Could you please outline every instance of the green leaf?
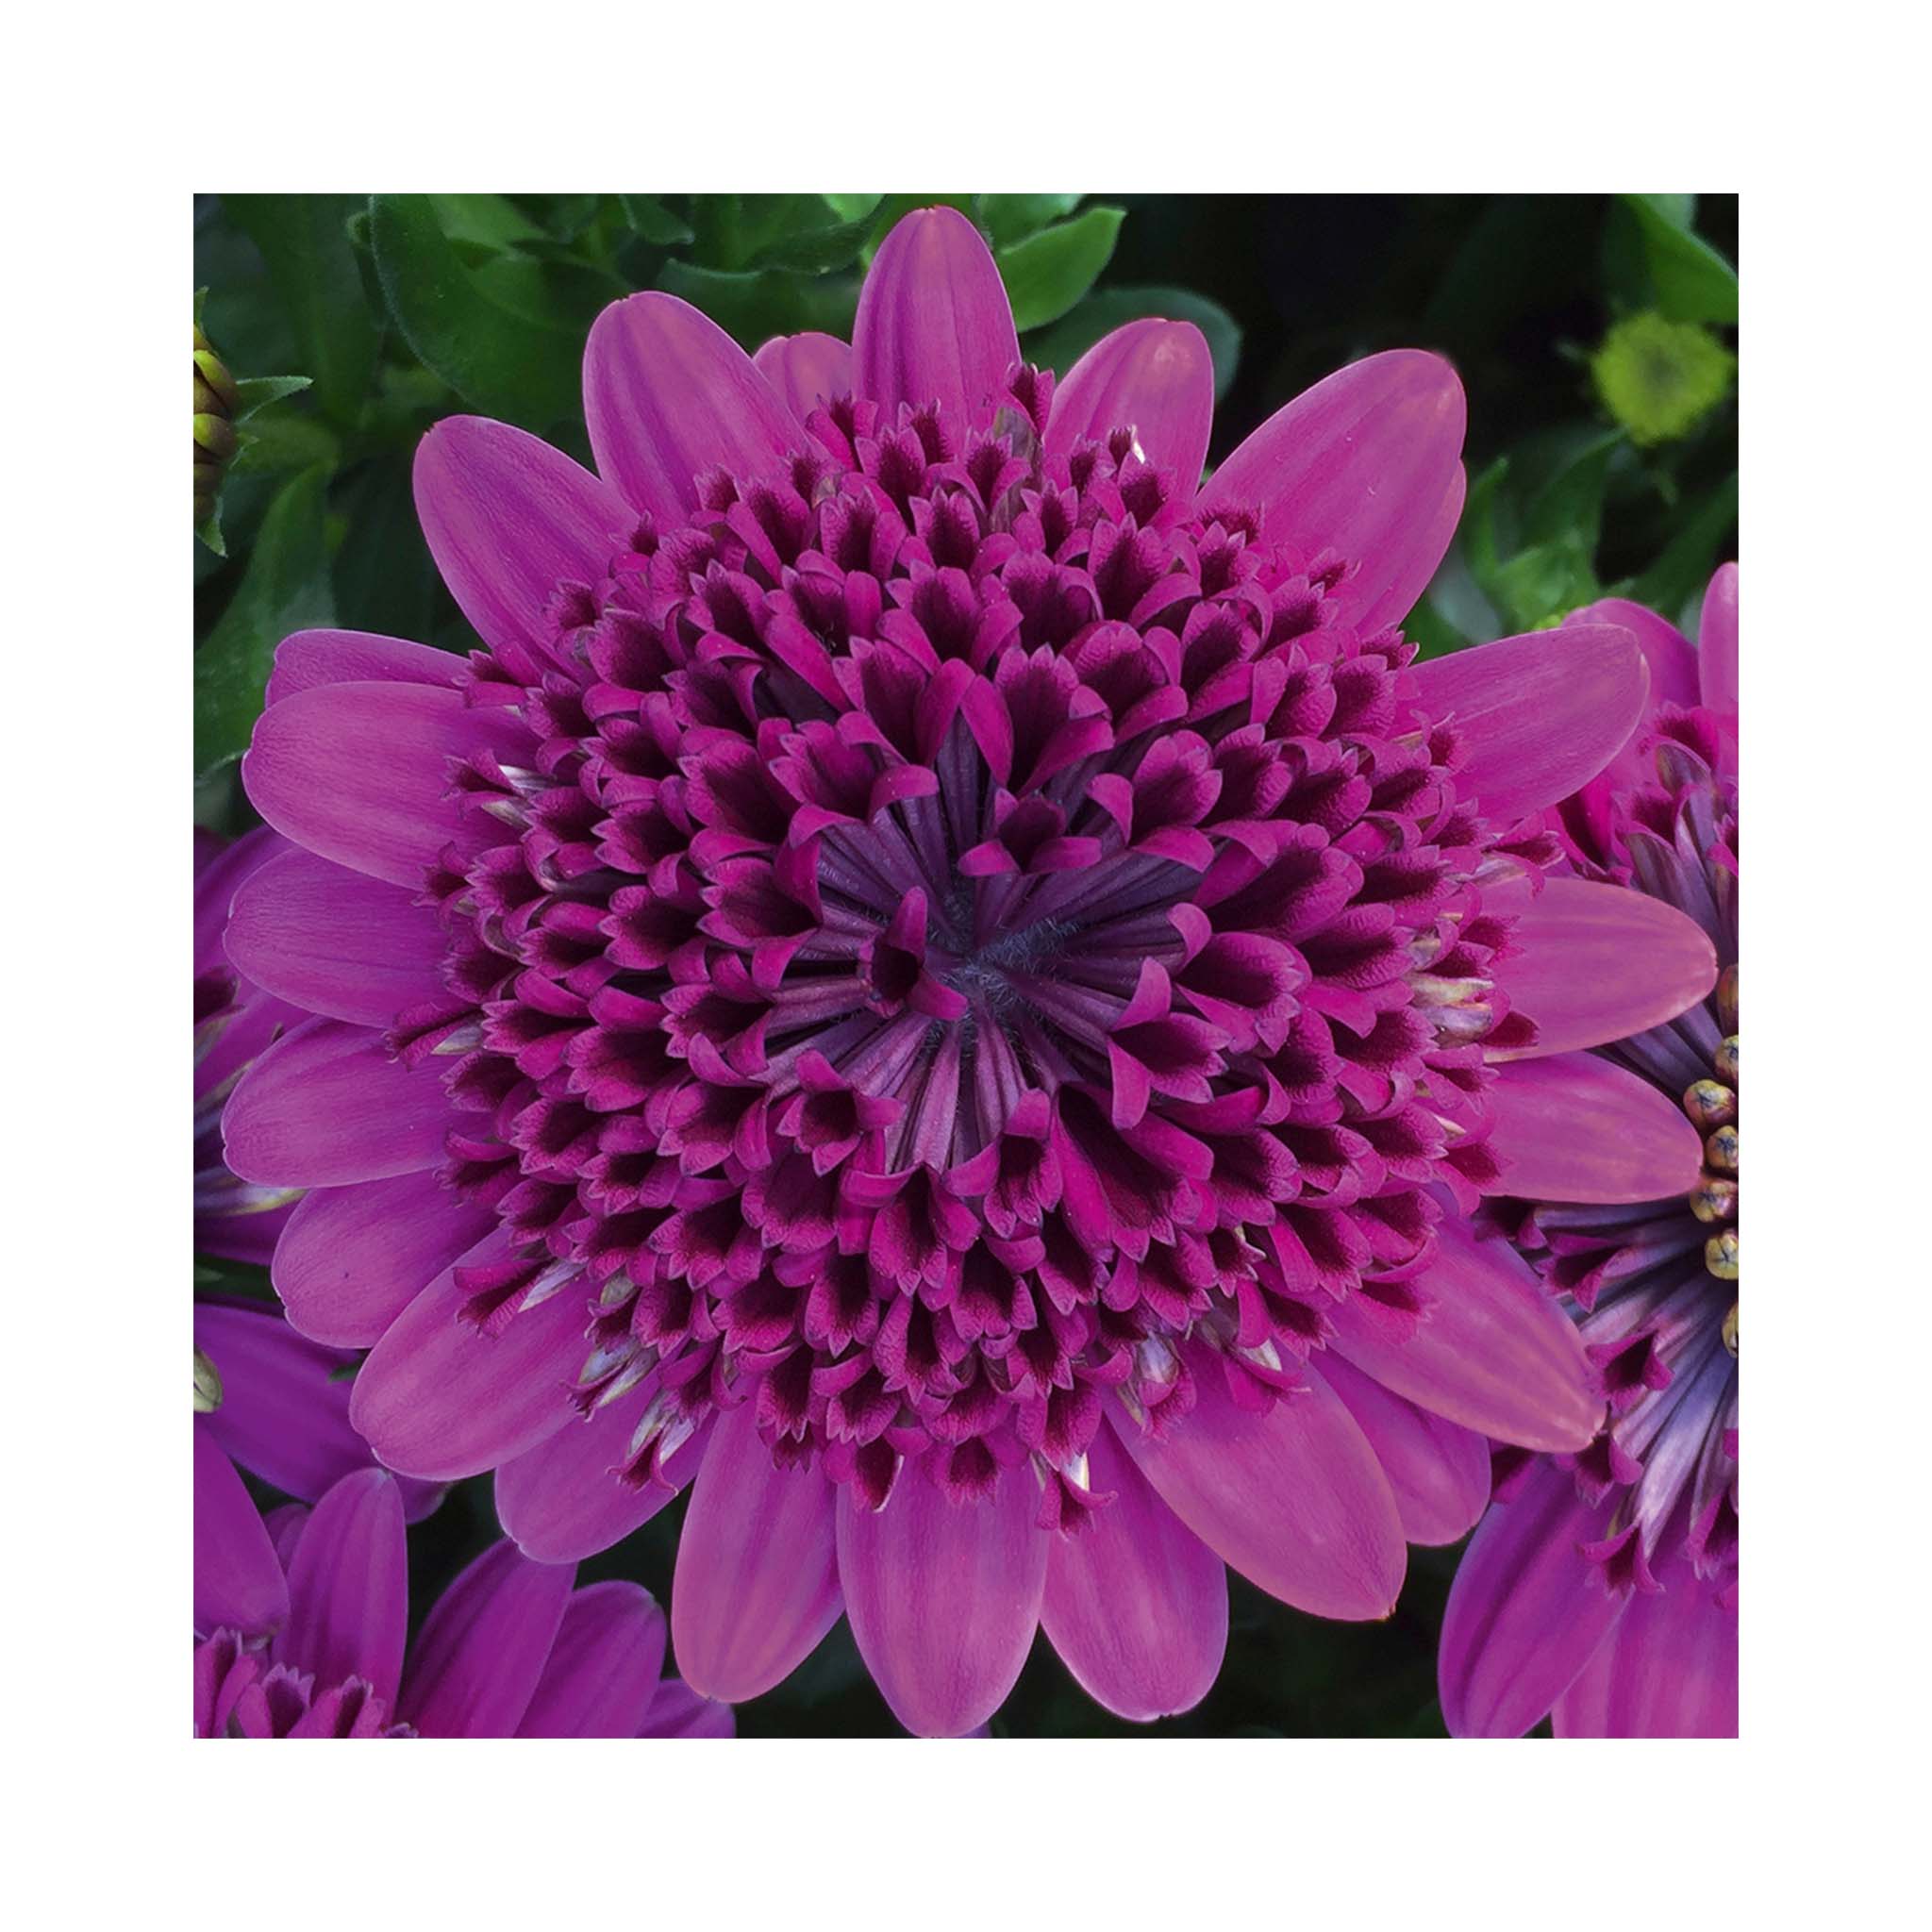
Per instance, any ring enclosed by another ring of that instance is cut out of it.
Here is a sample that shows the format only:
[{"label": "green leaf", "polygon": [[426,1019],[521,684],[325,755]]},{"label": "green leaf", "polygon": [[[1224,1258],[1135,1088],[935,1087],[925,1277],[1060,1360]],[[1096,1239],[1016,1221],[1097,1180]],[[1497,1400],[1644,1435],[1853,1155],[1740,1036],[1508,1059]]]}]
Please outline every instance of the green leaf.
[{"label": "green leaf", "polygon": [[1071,213],[1084,197],[1079,194],[984,194],[978,197],[978,213],[996,248],[1008,246]]},{"label": "green leaf", "polygon": [[1023,330],[1042,326],[1062,317],[1087,293],[1112,256],[1124,210],[1109,208],[1094,208],[1074,219],[1040,231],[996,253],[996,260],[1013,309],[1016,325]]},{"label": "green leaf", "polygon": [[863,221],[871,215],[884,197],[879,194],[826,194],[822,197],[841,222]]},{"label": "green leaf", "polygon": [[439,194],[428,196],[442,232],[454,242],[474,244],[492,250],[506,250],[526,242],[545,240],[545,232],[505,196],[491,194]]},{"label": "green leaf", "polygon": [[864,218],[784,237],[759,251],[752,265],[757,268],[788,268],[815,274],[847,267],[856,260],[869,232],[870,225]]},{"label": "green leaf", "polygon": [[239,398],[235,417],[237,421],[243,421],[256,410],[311,387],[311,378],[302,375],[238,378],[236,385]]},{"label": "green leaf", "polygon": [[384,298],[414,354],[474,408],[540,431],[576,412],[582,337],[515,312],[485,290],[440,225],[432,198],[425,195],[376,195],[371,203],[371,237]]},{"label": "green leaf", "polygon": [[438,577],[413,508],[409,454],[401,450],[358,465],[338,495],[348,521],[332,561],[332,577],[338,623],[351,628],[414,639],[428,639],[434,628]]},{"label": "green leaf", "polygon": [[1693,198],[1625,194],[1619,199],[1635,218],[1648,268],[1656,308],[1672,321],[1735,325],[1739,318],[1738,274],[1716,251],[1690,229],[1683,207]]},{"label": "green leaf", "polygon": [[679,246],[693,241],[693,231],[687,222],[670,209],[659,197],[638,194],[620,194],[618,199],[632,229],[645,241],[662,247]]},{"label": "green leaf", "polygon": [[1674,614],[1694,595],[1701,591],[1719,559],[1718,548],[1737,522],[1739,489],[1735,472],[1703,498],[1696,508],[1681,523],[1678,531],[1657,560],[1628,590],[1632,599],[1668,615]]},{"label": "green leaf", "polygon": [[1132,321],[1155,318],[1191,322],[1200,327],[1208,343],[1214,368],[1217,397],[1224,395],[1235,377],[1241,341],[1241,329],[1231,315],[1218,304],[1193,291],[1170,288],[1115,287],[1090,295],[1060,321],[1024,345],[1029,358],[1063,375],[1085,352],[1110,331]]},{"label": "green leaf", "polygon": [[[731,273],[766,265],[766,257],[783,244],[841,226],[822,194],[715,194],[691,197],[691,225],[695,231],[693,253],[700,265]],[[841,265],[857,252],[856,245],[838,261],[825,266]],[[816,266],[805,260],[791,265]]]},{"label": "green leaf", "polygon": [[363,407],[375,368],[377,335],[344,221],[354,202],[336,195],[295,194],[288,195],[230,195],[223,206],[258,248],[294,333],[298,362],[313,379],[317,406],[339,424],[354,424]]},{"label": "green leaf", "polygon": [[781,269],[735,273],[708,269],[675,258],[664,263],[657,286],[693,304],[751,351],[774,335],[814,329],[848,338],[857,306],[857,282],[851,277],[824,278]]},{"label": "green leaf", "polygon": [[325,470],[318,466],[290,480],[276,495],[260,526],[243,577],[220,621],[196,651],[194,660],[195,770],[200,776],[244,750],[261,704],[276,644],[293,630],[327,624],[333,619],[325,530]]}]

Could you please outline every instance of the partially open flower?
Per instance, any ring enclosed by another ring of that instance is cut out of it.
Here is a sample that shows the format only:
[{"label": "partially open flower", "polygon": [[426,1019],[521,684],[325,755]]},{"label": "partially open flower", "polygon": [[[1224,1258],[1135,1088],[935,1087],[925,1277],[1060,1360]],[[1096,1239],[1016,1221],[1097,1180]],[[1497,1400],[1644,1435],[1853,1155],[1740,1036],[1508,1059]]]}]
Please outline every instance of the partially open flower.
[{"label": "partially open flower", "polygon": [[1465,1557],[1448,1603],[1441,1661],[1443,1711],[1453,1731],[1518,1735],[1550,1713],[1558,1735],[1735,1736],[1737,1727],[1739,1177],[1737,566],[1725,565],[1709,585],[1696,650],[1672,625],[1633,605],[1598,604],[1578,620],[1625,622],[1644,645],[1658,703],[1607,773],[1563,808],[1566,837],[1579,876],[1616,881],[1636,901],[1679,909],[1705,928],[1724,970],[1710,993],[1666,1024],[1606,1045],[1591,1060],[1607,1072],[1636,1074],[1686,1116],[1686,1139],[1702,1152],[1702,1171],[1656,1200],[1591,1203],[1509,1183],[1529,1198],[1498,1206],[1507,1226],[1575,1318],[1608,1408],[1606,1424],[1584,1451],[1514,1467]]},{"label": "partially open flower", "polygon": [[271,1640],[254,1642],[232,1628],[197,1629],[193,1661],[196,1738],[546,1737],[675,1737],[732,1735],[733,1713],[660,1676],[666,1645],[665,1619],[647,1592],[636,1584],[609,1580],[574,1591],[575,1566],[535,1563],[501,1541],[467,1566],[433,1607],[409,1644],[404,1498],[395,1477],[372,1467],[338,1479],[314,1507],[279,1509],[262,1528],[286,1574],[287,1615]]},{"label": "partially open flower", "polygon": [[692,308],[657,292],[614,305],[591,331],[584,379],[596,476],[521,431],[469,418],[440,424],[418,454],[417,504],[438,565],[487,647],[465,663],[396,640],[313,631],[284,644],[243,775],[256,806],[298,846],[242,890],[227,945],[242,970],[315,1014],[259,1061],[227,1108],[229,1164],[258,1183],[307,1187],[274,1265],[295,1324],[370,1354],[353,1414],[392,1468],[446,1478],[495,1468],[502,1521],[527,1554],[564,1562],[615,1542],[693,1480],[672,1603],[678,1657],[693,1684],[737,1702],[778,1682],[844,1610],[874,1677],[910,1729],[969,1731],[1006,1696],[1040,1624],[1091,1693],[1133,1719],[1188,1708],[1213,1682],[1225,1637],[1224,1562],[1288,1602],[1336,1618],[1387,1615],[1412,1540],[1454,1541],[1488,1497],[1487,1433],[1540,1449],[1581,1448],[1599,1415],[1580,1341],[1518,1257],[1464,1224],[1514,1162],[1555,1150],[1584,1199],[1643,1199],[1690,1183],[1688,1123],[1630,1074],[1580,1078],[1574,1051],[1663,1022],[1709,990],[1712,949],[1691,921],[1606,885],[1538,891],[1558,844],[1538,814],[1596,774],[1641,713],[1648,675],[1627,629],[1579,625],[1418,666],[1396,626],[1440,561],[1462,502],[1460,389],[1439,358],[1402,351],[1347,368],[1279,411],[1199,490],[1213,396],[1206,342],[1186,324],[1130,324],[1054,381],[1024,366],[991,257],[959,215],[909,215],[878,251],[849,347],[818,336],[769,343],[754,363]]}]

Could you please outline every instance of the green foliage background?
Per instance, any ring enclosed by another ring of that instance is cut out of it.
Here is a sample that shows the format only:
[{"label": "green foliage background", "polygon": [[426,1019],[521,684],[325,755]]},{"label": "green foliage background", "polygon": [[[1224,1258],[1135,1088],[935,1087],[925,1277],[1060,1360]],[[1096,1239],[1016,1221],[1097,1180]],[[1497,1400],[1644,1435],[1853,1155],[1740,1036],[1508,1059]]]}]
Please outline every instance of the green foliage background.
[{"label": "green foliage background", "polygon": [[[195,548],[195,820],[231,833],[253,822],[235,778],[276,643],[291,629],[329,623],[468,649],[475,641],[436,574],[414,520],[408,475],[416,441],[439,416],[475,411],[518,423],[590,461],[577,391],[583,338],[603,305],[638,288],[666,288],[705,309],[746,347],[806,327],[848,336],[861,274],[880,238],[908,208],[946,201],[971,215],[994,248],[1030,358],[1062,372],[1108,328],[1147,314],[1194,320],[1211,343],[1219,399],[1210,467],[1282,403],[1341,364],[1385,346],[1420,345],[1449,355],[1468,390],[1470,496],[1455,548],[1407,626],[1431,655],[1545,624],[1612,590],[1679,616],[1737,543],[1735,196],[648,195],[201,196],[193,226],[199,325],[240,385],[240,452]],[[1440,1735],[1433,1647],[1456,1552],[1414,1550],[1401,1608],[1383,1625],[1330,1624],[1291,1612],[1234,1578],[1229,1659],[1208,1702],[1161,1732],[1209,1735]],[[739,1713],[741,1734],[869,1734],[896,1729],[841,1625],[792,1679]],[[497,1534],[487,1480],[459,1485],[441,1511],[412,1531],[412,1612],[419,1619],[452,1574]],[[1129,1732],[1077,1691],[1042,1640],[993,1729],[1022,1736]],[[579,1574],[636,1577],[668,1603],[679,1504]],[[263,1272],[217,1263],[197,1268],[197,1288],[271,1295]]]}]

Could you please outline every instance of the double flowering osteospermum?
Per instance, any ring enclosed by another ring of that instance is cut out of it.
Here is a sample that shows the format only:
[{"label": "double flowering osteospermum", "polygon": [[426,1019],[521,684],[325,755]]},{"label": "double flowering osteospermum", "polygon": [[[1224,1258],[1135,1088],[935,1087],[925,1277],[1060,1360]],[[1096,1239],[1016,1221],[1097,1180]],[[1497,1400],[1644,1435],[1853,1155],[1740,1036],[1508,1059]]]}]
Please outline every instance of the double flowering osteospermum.
[{"label": "double flowering osteospermum", "polygon": [[293,1506],[275,1512],[264,1529],[286,1569],[287,1614],[265,1643],[231,1628],[197,1629],[193,1658],[194,1733],[200,1738],[537,1737],[729,1736],[734,1728],[731,1710],[697,1698],[676,1679],[659,1680],[666,1646],[666,1621],[647,1592],[634,1583],[606,1582],[574,1591],[574,1566],[535,1563],[505,1541],[485,1551],[447,1588],[409,1645],[404,1497],[395,1477],[372,1467],[338,1479],[311,1510]]},{"label": "double flowering osteospermum", "polygon": [[1138,322],[1104,341],[1061,383],[1024,366],[992,258],[961,216],[913,214],[880,247],[846,345],[797,337],[747,358],[695,310],[656,292],[616,304],[591,330],[584,394],[597,476],[505,425],[446,421],[418,454],[417,504],[434,557],[486,647],[466,663],[387,638],[308,632],[283,645],[243,775],[262,814],[305,849],[258,873],[238,898],[228,949],[241,969],[316,1014],[262,1058],[228,1106],[228,1159],[248,1179],[307,1188],[274,1265],[295,1324],[368,1356],[352,1412],[385,1463],[421,1476],[496,1471],[498,1513],[525,1553],[567,1561],[617,1541],[694,1478],[671,1606],[679,1665],[703,1690],[741,1701],[779,1681],[844,1610],[872,1674],[910,1729],[965,1732],[999,1706],[1041,1624],[1083,1686],[1133,1719],[1186,1708],[1212,1683],[1226,1637],[1225,1561],[1289,1603],[1337,1618],[1386,1615],[1414,1541],[1459,1537],[1488,1498],[1485,1433],[1541,1450],[1582,1448],[1598,1420],[1581,1343],[1518,1258],[1462,1224],[1525,1142],[1571,1146],[1587,1199],[1644,1199],[1679,1177],[1644,1084],[1524,1070],[1666,1019],[1708,990],[1715,964],[1692,922],[1607,886],[1535,891],[1557,845],[1535,815],[1593,777],[1638,721],[1648,679],[1626,629],[1580,625],[1418,668],[1395,626],[1441,558],[1462,502],[1460,390],[1436,358],[1398,352],[1347,369],[1284,408],[1198,490],[1213,398],[1207,346],[1189,325]]},{"label": "double flowering osteospermum", "polygon": [[1608,1402],[1608,1423],[1581,1455],[1539,1458],[1510,1474],[1463,1560],[1448,1604],[1441,1662],[1442,1706],[1452,1730],[1516,1736],[1549,1713],[1558,1735],[1736,1736],[1738,1721],[1738,1365],[1739,1325],[1737,566],[1724,567],[1705,598],[1698,646],[1643,608],[1614,600],[1578,614],[1627,624],[1646,650],[1657,708],[1612,766],[1562,810],[1576,870],[1682,910],[1707,932],[1724,971],[1711,993],[1669,1023],[1603,1048],[1603,1065],[1638,1074],[1681,1113],[1690,1183],[1656,1200],[1591,1208],[1514,1187],[1530,1199],[1510,1213],[1513,1237],[1572,1308]]}]

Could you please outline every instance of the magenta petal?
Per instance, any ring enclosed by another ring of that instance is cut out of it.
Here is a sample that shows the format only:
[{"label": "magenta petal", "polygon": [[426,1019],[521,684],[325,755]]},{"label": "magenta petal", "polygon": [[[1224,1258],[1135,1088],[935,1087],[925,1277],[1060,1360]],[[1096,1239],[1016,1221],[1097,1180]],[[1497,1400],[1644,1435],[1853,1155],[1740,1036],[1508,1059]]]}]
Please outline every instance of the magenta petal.
[{"label": "magenta petal", "polygon": [[289,1495],[313,1503],[341,1476],[370,1466],[369,1446],[348,1424],[349,1383],[336,1378],[355,1357],[308,1341],[270,1307],[198,1303],[194,1309],[194,1344],[211,1359],[223,1382],[223,1402],[203,1423],[233,1460]]},{"label": "magenta petal", "polygon": [[1447,549],[1461,501],[1459,458],[1467,418],[1461,386],[1452,367],[1439,357],[1416,350],[1394,350],[1365,358],[1327,377],[1276,411],[1220,466],[1204,494],[1208,507],[1261,508],[1266,539],[1287,543],[1307,562],[1331,550],[1357,567],[1332,593],[1349,622],[1364,633],[1400,621],[1419,598]]},{"label": "magenta petal", "polygon": [[576,1591],[568,1602],[548,1659],[516,1735],[540,1738],[635,1737],[645,1723],[657,1694],[666,1644],[665,1616],[647,1591],[633,1583],[608,1580]]},{"label": "magenta petal", "polygon": [[420,1171],[439,1164],[453,1114],[442,1083],[443,1065],[432,1058],[412,1068],[391,1057],[378,1032],[332,1020],[315,1019],[297,1026],[268,1049],[244,1074],[222,1116],[226,1162],[236,1174],[259,1184],[296,1187],[339,1185]]},{"label": "magenta petal", "polygon": [[1707,591],[1700,618],[1698,650],[1699,695],[1703,704],[1721,711],[1735,713],[1739,708],[1739,564],[1730,561],[1716,571]]},{"label": "magenta petal", "polygon": [[1317,1378],[1259,1412],[1238,1407],[1227,1391],[1225,1371],[1214,1352],[1193,1342],[1187,1347],[1196,1392],[1195,1408],[1157,1440],[1123,1417],[1115,1430],[1148,1481],[1176,1516],[1225,1562],[1273,1595],[1315,1614],[1347,1621],[1386,1617],[1393,1608],[1406,1569],[1407,1554],[1395,1498],[1369,1442],[1339,1399]]},{"label": "magenta petal", "polygon": [[1406,1539],[1416,1545],[1445,1545],[1459,1541],[1479,1521],[1491,1494],[1491,1453],[1486,1438],[1402,1400],[1332,1350],[1322,1357],[1320,1374],[1349,1410],[1374,1451],[1394,1493]]},{"label": "magenta petal", "polygon": [[681,1674],[703,1695],[727,1702],[743,1702],[774,1687],[811,1653],[841,1614],[833,1486],[818,1467],[779,1468],[758,1431],[754,1400],[720,1414],[698,1474],[680,1539],[672,1596],[672,1632]]},{"label": "magenta petal", "polygon": [[916,1735],[954,1737],[969,1732],[997,1711],[1025,1662],[1039,1617],[1049,1548],[1049,1535],[1035,1525],[1039,1490],[1027,1467],[1004,1470],[991,1496],[955,1503],[915,1464],[903,1469],[883,1510],[869,1510],[847,1483],[839,1490],[837,1533],[840,1578],[853,1636],[874,1680],[901,1723]]},{"label": "magenta petal", "polygon": [[501,1737],[514,1736],[533,1699],[561,1624],[575,1577],[575,1566],[536,1564],[522,1556],[511,1542],[497,1541],[456,1577],[431,1610],[412,1649],[401,1714],[426,1737]]},{"label": "magenta petal", "polygon": [[1593,1392],[1594,1377],[1574,1326],[1550,1299],[1528,1265],[1499,1241],[1478,1241],[1458,1224],[1444,1224],[1439,1229],[1436,1251],[1422,1280],[1434,1302],[1408,1340],[1397,1341],[1352,1300],[1331,1307],[1335,1350],[1390,1390],[1432,1412],[1497,1440],[1538,1450],[1576,1451],[1588,1445],[1602,1417],[1602,1400]]},{"label": "magenta petal", "polygon": [[1538,1462],[1508,1503],[1492,1506],[1462,1557],[1446,1606],[1439,1659],[1439,1687],[1445,1724],[1454,1736],[1519,1737],[1535,1725],[1588,1662],[1623,1610],[1624,1600],[1609,1593],[1580,1547],[1598,1537],[1608,1507],[1590,1509],[1577,1499],[1574,1477],[1553,1462]]},{"label": "magenta petal", "polygon": [[266,703],[272,706],[302,691],[335,683],[394,682],[452,689],[465,662],[463,657],[425,644],[377,634],[330,629],[314,629],[290,634],[277,647],[266,691]]},{"label": "magenta petal", "polygon": [[446,997],[439,966],[445,947],[435,911],[416,903],[416,892],[342,867],[304,850],[287,851],[256,873],[237,893],[225,944],[235,969],[271,992],[316,1013],[365,1025],[387,1026],[407,1008]]},{"label": "magenta petal", "polygon": [[375,1343],[422,1290],[497,1225],[496,1213],[447,1187],[433,1168],[356,1186],[312,1190],[297,1204],[272,1260],[272,1276],[293,1328],[316,1341],[339,1347],[366,1347]]},{"label": "magenta petal", "polygon": [[196,1417],[193,1432],[193,1619],[195,1631],[205,1637],[224,1627],[244,1634],[260,1634],[280,1625],[288,1614],[289,1603],[284,1574],[272,1540],[243,1483],[202,1417]]},{"label": "magenta petal", "polygon": [[1457,775],[1458,788],[1475,794],[1486,816],[1499,823],[1555,804],[1596,775],[1626,741],[1643,713],[1649,686],[1645,659],[1630,631],[1607,625],[1567,625],[1454,653],[1416,666],[1413,675],[1425,716],[1451,724],[1464,743],[1467,758]]},{"label": "magenta petal", "polygon": [[[588,1316],[582,1289],[566,1286],[535,1307],[518,1314],[499,1335],[486,1335],[458,1314],[468,1298],[459,1265],[425,1288],[371,1352],[354,1382],[350,1416],[384,1464],[404,1474],[441,1482],[478,1474],[524,1453],[572,1420],[569,1392],[588,1350]],[[492,1235],[463,1258],[466,1266],[499,1260],[507,1250],[504,1237]]]},{"label": "magenta petal", "polygon": [[1488,1145],[1504,1164],[1498,1191],[1534,1200],[1603,1204],[1630,1204],[1687,1193],[1699,1183],[1703,1156],[1702,1138],[1678,1103],[1636,1074],[1593,1054],[1567,1054],[1499,1067],[1488,1102],[1492,1126]]},{"label": "magenta petal", "polygon": [[491,419],[453,415],[434,424],[417,449],[413,474],[414,499],[425,537],[452,596],[487,644],[510,651],[548,641],[555,630],[546,613],[560,582],[598,584],[606,575],[614,553],[626,545],[636,516],[616,491],[537,437]]},{"label": "magenta petal", "polygon": [[1185,502],[1198,485],[1210,437],[1214,396],[1213,368],[1206,339],[1193,324],[1142,319],[1111,331],[1078,359],[1055,390],[1045,442],[1050,454],[1067,455],[1081,439],[1102,440],[1117,428],[1133,427],[1141,451],[1155,464],[1175,470]]},{"label": "magenta petal", "polygon": [[224,963],[223,938],[231,904],[240,888],[261,868],[291,849],[272,826],[262,825],[228,843],[196,828],[193,893],[193,971],[196,975],[222,969]]},{"label": "magenta petal", "polygon": [[417,890],[446,846],[467,824],[451,792],[451,762],[482,750],[525,763],[533,744],[525,726],[501,708],[470,708],[458,693],[417,685],[375,682],[327,685],[296,693],[261,714],[241,769],[249,797],[267,821],[308,851],[390,884]]},{"label": "magenta petal", "polygon": [[590,333],[584,362],[584,400],[590,437],[599,472],[625,499],[667,526],[684,521],[699,503],[694,478],[720,465],[741,483],[770,476],[806,440],[798,420],[739,346],[710,319],[674,295],[647,291],[613,304],[599,315]]},{"label": "magenta petal", "polygon": [[754,354],[753,364],[801,424],[816,409],[852,391],[852,353],[848,344],[828,334],[808,331],[769,340]]},{"label": "magenta petal", "polygon": [[1083,1689],[1112,1713],[1132,1722],[1148,1722],[1191,1709],[1211,1690],[1225,1652],[1228,1616],[1225,1565],[1161,1501],[1107,1427],[1096,1432],[1089,1451],[1091,1487],[1096,1495],[1113,1494],[1075,1533],[1052,1540],[1041,1622],[1056,1651]]},{"label": "magenta petal", "polygon": [[1662,1024],[1705,997],[1716,983],[1718,965],[1712,941],[1696,923],[1674,908],[1637,891],[1557,876],[1516,910],[1510,943],[1520,951],[1497,963],[1495,977],[1508,994],[1511,1009],[1536,1024],[1534,1044],[1498,1058],[1533,1058],[1608,1043]]},{"label": "magenta petal", "polygon": [[386,1702],[394,1703],[400,1683],[408,1624],[407,1543],[403,1500],[396,1479],[384,1471],[367,1467],[339,1480],[311,1510],[295,1545],[289,1574],[290,1617],[271,1647],[272,1658],[314,1674],[318,1690],[329,1688],[351,1676],[364,1677]]},{"label": "magenta petal", "polygon": [[736,1735],[735,1715],[730,1706],[704,1698],[679,1679],[665,1679],[638,1735],[642,1737],[664,1738],[730,1739]]},{"label": "magenta petal", "polygon": [[981,426],[991,420],[1020,351],[1011,312],[994,259],[970,220],[953,208],[941,207],[913,211],[898,223],[879,247],[860,294],[853,335],[853,365],[858,391],[891,411],[902,402],[919,408],[937,402],[953,420]]},{"label": "magenta petal", "polygon": [[543,1562],[575,1562],[611,1547],[675,1499],[697,1471],[707,1438],[703,1431],[672,1454],[662,1471],[668,1481],[630,1482],[615,1473],[627,1458],[630,1441],[642,1417],[651,1391],[648,1383],[629,1396],[613,1401],[581,1421],[573,1414],[563,1426],[497,1468],[494,1491],[499,1522],[527,1556]]},{"label": "magenta petal", "polygon": [[1634,1595],[1618,1624],[1552,1708],[1553,1727],[1557,1737],[1735,1738],[1739,1727],[1738,1612],[1717,1601],[1717,1584],[1697,1578],[1688,1566],[1680,1563],[1660,1574],[1661,1591]]}]

